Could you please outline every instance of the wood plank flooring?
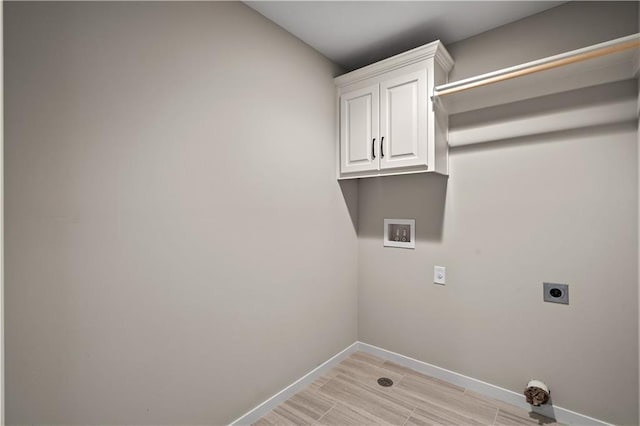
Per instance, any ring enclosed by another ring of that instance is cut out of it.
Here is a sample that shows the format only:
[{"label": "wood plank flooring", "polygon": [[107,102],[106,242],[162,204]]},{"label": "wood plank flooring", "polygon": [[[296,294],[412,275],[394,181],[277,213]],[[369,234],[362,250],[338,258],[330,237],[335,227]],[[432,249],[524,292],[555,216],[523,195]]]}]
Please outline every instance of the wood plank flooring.
[{"label": "wood plank flooring", "polygon": [[[357,352],[344,360],[327,374],[323,376],[257,421],[254,426],[293,425],[402,425],[414,426],[444,425],[557,425],[554,420],[528,412],[517,407],[479,395],[465,389],[362,352]],[[385,388],[376,383],[379,377],[387,377],[393,380],[393,386]]]}]

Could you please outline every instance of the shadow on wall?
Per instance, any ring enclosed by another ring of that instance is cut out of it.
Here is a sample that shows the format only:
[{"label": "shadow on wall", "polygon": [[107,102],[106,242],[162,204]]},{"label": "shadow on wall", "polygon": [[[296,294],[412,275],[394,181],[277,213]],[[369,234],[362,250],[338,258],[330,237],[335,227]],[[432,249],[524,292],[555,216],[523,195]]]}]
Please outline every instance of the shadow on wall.
[{"label": "shadow on wall", "polygon": [[450,155],[454,155],[460,153],[469,153],[510,147],[515,145],[520,146],[538,144],[561,142],[569,138],[577,138],[598,135],[605,136],[617,133],[625,133],[636,128],[636,121],[623,121],[609,124],[600,124],[550,132],[543,132],[536,134],[515,137],[473,144],[463,145],[450,147]]},{"label": "shadow on wall", "polygon": [[[416,241],[440,242],[442,240],[448,177],[429,173],[392,176],[362,179],[359,185],[359,212],[368,212],[359,216],[358,237],[383,239],[383,222],[384,218],[393,219],[416,219]],[[406,188],[413,188],[409,192]]]},{"label": "shadow on wall", "polygon": [[395,34],[378,41],[377,45],[370,48],[362,52],[358,52],[352,56],[348,63],[344,64],[349,72],[385,59],[394,56],[400,52],[404,52],[434,41],[440,39],[439,35],[446,33],[446,23],[433,21],[426,23],[422,22],[419,24],[405,29]]},{"label": "shadow on wall", "polygon": [[[450,117],[449,138],[451,155],[504,148],[514,145],[549,143],[567,138],[628,131],[630,126],[637,126],[637,82],[632,79],[515,102],[504,105],[455,114]],[[358,237],[383,238],[383,219],[416,219],[416,237],[417,241],[441,242],[442,238],[448,177],[429,173],[412,174],[338,181],[339,185],[355,231]]]},{"label": "shadow on wall", "polygon": [[451,116],[451,128],[464,128],[491,123],[502,123],[506,121],[535,116],[558,114],[573,110],[596,105],[603,105],[608,106],[623,99],[634,101],[636,82],[631,79],[591,87],[578,89],[515,102],[504,105],[495,106],[456,114]]},{"label": "shadow on wall", "polygon": [[543,134],[549,134],[636,120],[637,83],[634,79],[570,91],[452,115],[450,116],[449,137],[450,146],[454,148],[482,143],[534,136],[538,138]]},{"label": "shadow on wall", "polygon": [[358,227],[358,179],[351,179],[349,180],[342,180],[338,181],[343,197],[346,206],[353,226],[357,235]]}]

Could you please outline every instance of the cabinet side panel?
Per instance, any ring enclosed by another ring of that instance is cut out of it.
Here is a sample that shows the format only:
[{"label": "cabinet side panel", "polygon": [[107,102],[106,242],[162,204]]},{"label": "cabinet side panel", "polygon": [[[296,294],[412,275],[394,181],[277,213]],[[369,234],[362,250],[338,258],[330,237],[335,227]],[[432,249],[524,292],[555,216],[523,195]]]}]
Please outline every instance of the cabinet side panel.
[{"label": "cabinet side panel", "polygon": [[[433,118],[433,133],[435,148],[435,153],[434,170],[439,174],[449,175],[448,158],[448,114],[440,109],[434,107],[430,97],[433,92],[433,86],[429,88],[430,95],[428,100],[429,108],[429,113]],[[443,68],[434,61],[434,81],[435,85],[445,84],[448,80],[447,75]]]}]

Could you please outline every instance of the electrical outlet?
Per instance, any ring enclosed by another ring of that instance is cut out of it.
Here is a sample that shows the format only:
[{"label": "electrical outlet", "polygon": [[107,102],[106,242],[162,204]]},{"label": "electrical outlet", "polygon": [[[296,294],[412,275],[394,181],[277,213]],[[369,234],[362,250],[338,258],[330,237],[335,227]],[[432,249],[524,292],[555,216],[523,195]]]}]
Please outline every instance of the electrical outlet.
[{"label": "electrical outlet", "polygon": [[446,281],[446,268],[442,266],[434,266],[434,275],[433,282],[436,284],[445,285]]},{"label": "electrical outlet", "polygon": [[569,298],[568,285],[566,284],[548,283],[544,282],[543,285],[543,300],[547,302],[565,304],[569,304]]}]

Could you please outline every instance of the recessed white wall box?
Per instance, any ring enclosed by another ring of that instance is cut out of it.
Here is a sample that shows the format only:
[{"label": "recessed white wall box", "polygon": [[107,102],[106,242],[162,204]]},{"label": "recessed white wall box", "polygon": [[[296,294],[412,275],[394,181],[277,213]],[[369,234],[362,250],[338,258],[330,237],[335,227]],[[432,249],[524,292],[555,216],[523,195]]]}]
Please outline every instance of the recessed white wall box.
[{"label": "recessed white wall box", "polygon": [[415,249],[415,219],[384,219],[384,246]]}]

